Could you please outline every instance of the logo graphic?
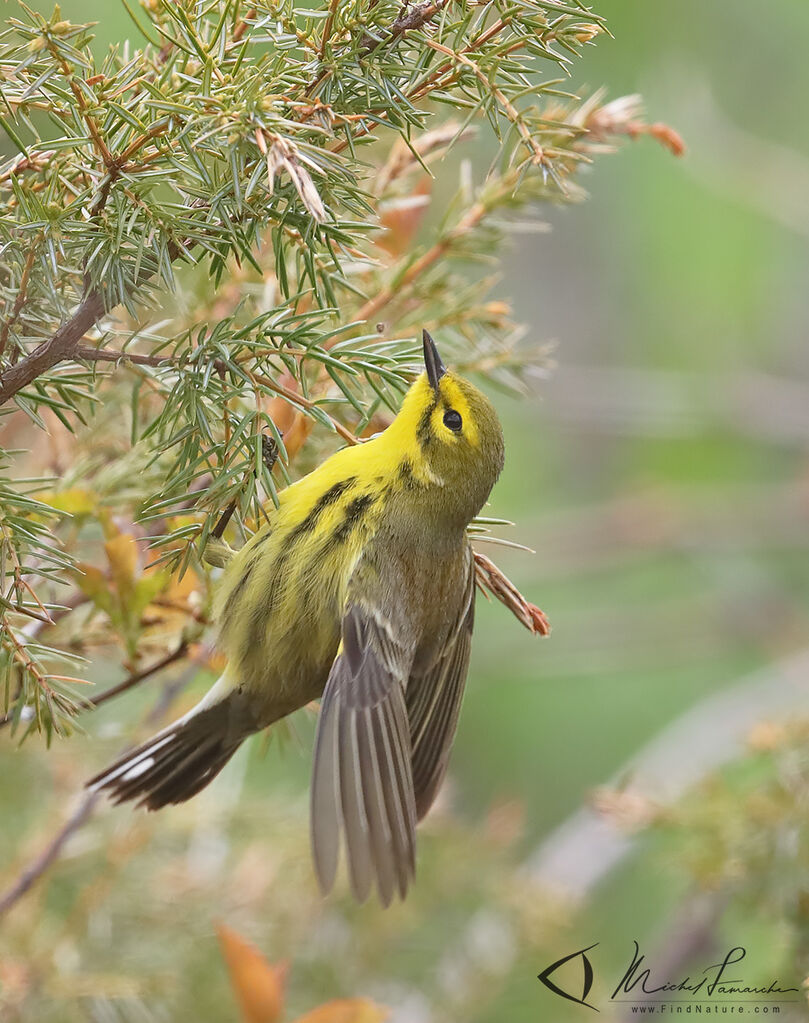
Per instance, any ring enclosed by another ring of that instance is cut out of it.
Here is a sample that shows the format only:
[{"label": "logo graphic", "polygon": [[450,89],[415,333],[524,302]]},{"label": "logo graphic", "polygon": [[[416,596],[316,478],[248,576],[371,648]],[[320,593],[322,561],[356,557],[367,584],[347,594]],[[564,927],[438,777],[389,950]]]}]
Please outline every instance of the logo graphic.
[{"label": "logo graphic", "polygon": [[[543,972],[538,975],[538,979],[551,991],[555,994],[573,1002],[590,1008],[597,1012],[597,1008],[586,1001],[588,995],[592,986],[594,973],[592,965],[586,954],[598,944],[597,942],[581,950],[570,954],[558,960],[546,968]],[[550,979],[551,975],[564,965],[580,956],[583,976],[581,993],[580,998],[562,989]]]},{"label": "logo graphic", "polygon": [[[800,989],[795,986],[782,986],[778,978],[769,982],[758,979],[749,982],[742,974],[739,966],[748,954],[743,945],[730,948],[722,960],[679,978],[659,975],[656,969],[647,965],[638,941],[633,941],[633,950],[628,966],[609,999],[610,1004],[626,1003],[643,1013],[663,1013],[667,1011],[690,1012],[693,1005],[697,1012],[727,1012],[744,1011],[744,1003],[755,1003],[755,1011],[779,1012],[781,1004],[800,1001]],[[554,962],[538,975],[538,980],[555,995],[598,1012],[598,1008],[587,1000],[594,982],[594,970],[587,953],[597,946],[597,942]],[[569,978],[566,983],[572,990],[567,990],[550,978],[575,959],[581,962],[581,986]]]}]

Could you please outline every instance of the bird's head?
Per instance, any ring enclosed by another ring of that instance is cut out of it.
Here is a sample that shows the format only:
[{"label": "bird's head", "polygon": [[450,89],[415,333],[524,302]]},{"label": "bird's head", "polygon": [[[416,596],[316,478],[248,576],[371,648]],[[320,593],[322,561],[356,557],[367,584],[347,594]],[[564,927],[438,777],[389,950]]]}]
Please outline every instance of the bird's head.
[{"label": "bird's head", "polygon": [[423,336],[425,370],[412,385],[406,396],[393,428],[406,451],[414,476],[422,483],[440,490],[439,503],[444,513],[466,523],[480,511],[501,471],[504,458],[504,445],[502,431],[495,409],[487,397],[476,387],[444,366],[433,339],[425,330]]}]

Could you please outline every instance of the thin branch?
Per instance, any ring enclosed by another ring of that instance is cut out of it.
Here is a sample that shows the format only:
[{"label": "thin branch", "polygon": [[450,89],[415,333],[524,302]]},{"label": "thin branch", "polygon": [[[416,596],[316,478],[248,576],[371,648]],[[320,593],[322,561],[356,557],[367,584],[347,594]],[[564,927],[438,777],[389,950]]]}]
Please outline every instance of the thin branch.
[{"label": "thin branch", "polygon": [[355,445],[361,443],[359,438],[332,416],[328,415],[322,407],[315,402],[261,374],[257,374],[246,370],[245,372],[251,380],[273,391],[282,397],[292,405],[302,407],[310,410],[316,407],[328,417],[335,431],[350,444]]},{"label": "thin branch", "polygon": [[160,367],[172,364],[173,358],[92,348],[85,346],[78,346],[72,354],[71,357],[77,360],[90,361],[95,361],[119,364],[128,362],[137,365],[146,365],[154,367]]},{"label": "thin branch", "polygon": [[[353,445],[360,443],[359,438],[335,418],[329,415],[315,402],[275,381],[261,374],[255,374],[245,369],[245,372],[253,382],[273,391],[294,406],[302,407],[310,410],[317,407],[328,417],[334,429],[344,440]],[[160,357],[97,349],[81,346],[68,357],[90,361],[100,361],[112,363],[129,363],[158,367],[175,365],[175,361],[170,357]],[[223,372],[228,371],[225,363],[217,359],[213,362],[217,369]]]},{"label": "thin branch", "polygon": [[16,323],[25,304],[29,279],[37,254],[37,243],[41,238],[41,234],[38,240],[31,244],[22,272],[18,291],[9,317],[5,320],[0,328],[0,359],[5,351],[11,327]]},{"label": "thin branch", "polygon": [[457,52],[434,40],[425,39],[427,46],[445,55],[467,67],[474,73],[483,86],[489,90],[508,118],[517,128],[524,143],[531,153],[532,162],[538,165],[545,161],[545,156],[542,148],[533,136],[523,117],[505,95],[475,63],[463,53]]},{"label": "thin branch", "polygon": [[[43,630],[56,624],[80,606],[88,601],[89,597],[77,591],[63,605],[50,610],[48,620],[40,616],[36,616],[19,631],[24,636],[25,642],[29,642],[37,638]],[[13,718],[13,712],[0,716],[0,729],[10,724]],[[16,703],[20,695],[19,686],[11,702]]]},{"label": "thin branch", "polygon": [[52,40],[46,35],[45,40],[55,62],[60,66],[65,77],[75,98],[85,124],[103,162],[109,168],[114,163],[114,159],[106,144],[95,119],[90,112],[84,93],[75,80],[73,70]]},{"label": "thin branch", "polygon": [[[459,74],[457,63],[467,63],[464,55],[474,52],[509,26],[508,20],[501,19],[479,34],[459,51],[445,50],[452,58],[433,70],[421,83],[406,93],[407,99],[412,102],[419,100],[439,89],[445,89],[456,82]],[[374,114],[364,125],[359,125],[354,135],[358,137],[371,131],[377,123],[388,120],[388,112],[375,107],[369,114]],[[503,52],[504,56],[522,48],[525,42],[521,39],[516,41]],[[336,153],[342,152],[350,144],[343,138],[332,147],[332,151]],[[491,86],[489,79],[485,79],[485,85]],[[549,32],[547,39],[554,34]],[[443,77],[449,73],[449,77]]]},{"label": "thin branch", "polygon": [[9,163],[0,173],[0,186],[14,177],[28,170],[37,172],[43,170],[56,154],[56,150],[47,150],[37,151],[29,150],[28,155],[20,154]]},{"label": "thin branch", "polygon": [[232,42],[237,43],[241,40],[248,27],[249,22],[256,16],[256,9],[252,6],[246,13],[244,18],[239,20],[239,21],[234,28],[232,35]]},{"label": "thin branch", "polygon": [[[0,643],[8,649],[15,661],[21,666],[22,670],[30,672],[36,681],[37,686],[41,689],[46,696],[54,694],[52,688],[47,681],[48,677],[29,653],[26,647],[26,643],[18,637],[6,614],[1,614],[0,619],[0,636],[4,637]],[[52,620],[48,620],[45,624],[52,624]]]},{"label": "thin branch", "polygon": [[[178,647],[150,666],[137,672],[131,674],[119,683],[103,691],[95,697],[83,697],[82,704],[83,709],[94,709],[103,704],[126,692],[171,664],[183,659],[188,652],[189,643],[183,639]],[[0,718],[0,729],[9,725],[14,717],[11,713]]]},{"label": "thin branch", "polygon": [[[5,403],[37,377],[68,357],[89,328],[104,312],[103,295],[95,288],[84,299],[74,314],[52,337],[0,376],[0,405]],[[446,7],[450,0],[436,0],[426,3],[405,7],[382,38],[370,38],[364,42],[359,52],[359,59],[367,58],[383,45],[393,43],[407,33],[422,28]],[[107,169],[107,174],[90,212],[92,216],[98,216],[104,207],[113,185],[133,155],[148,142],[167,132],[170,122],[166,119],[139,136],[116,158],[103,144],[99,150]],[[414,263],[399,282],[405,286],[427,267],[437,260],[451,243],[454,237],[452,233]],[[519,113],[501,91],[497,90],[495,94],[501,106],[518,127],[535,160],[542,160],[542,149],[530,137]],[[73,78],[72,70],[66,65],[64,70],[92,136],[96,139],[95,125],[84,97]],[[364,306],[360,318],[369,319],[394,296],[394,289],[386,289]],[[428,39],[427,44],[452,59],[468,65],[478,75],[478,68],[462,53],[457,53]],[[474,227],[486,210],[476,204],[456,229],[456,233]],[[306,91],[311,94],[332,72],[324,68]],[[494,26],[473,40],[472,46],[489,39],[493,32]],[[172,245],[169,255],[172,261],[184,252],[183,246]],[[352,130],[356,137],[363,134],[368,129],[360,123]],[[101,355],[91,356],[83,349],[83,357],[109,361],[114,359]],[[129,357],[132,363],[148,364],[145,357]],[[338,429],[343,437],[353,443],[345,430]],[[506,22],[497,22],[498,31],[506,26]],[[344,140],[334,151],[346,146]]]},{"label": "thin branch", "polygon": [[0,917],[5,915],[33,886],[36,882],[53,864],[58,858],[70,837],[84,825],[91,815],[95,806],[101,797],[99,793],[85,792],[74,811],[41,852],[10,887],[0,897]]},{"label": "thin branch", "polygon": [[[393,22],[385,35],[381,38],[367,37],[359,51],[358,56],[359,61],[373,54],[381,46],[395,42],[407,32],[423,27],[427,23],[448,4],[450,0],[436,0],[421,5],[403,6],[403,11]],[[305,95],[310,95],[331,76],[332,72],[330,68],[323,68],[305,90]]]},{"label": "thin branch", "polygon": [[[0,407],[35,379],[62,361],[72,357],[79,342],[105,312],[105,303],[102,291],[93,288],[84,298],[70,319],[63,324],[52,337],[41,344],[24,359],[0,374]],[[185,246],[174,242],[168,245],[168,258],[173,261],[187,252]],[[142,285],[153,275],[149,272],[143,272],[135,287]],[[101,209],[94,209],[94,213],[100,213]],[[97,350],[87,349],[87,353]]]},{"label": "thin branch", "polygon": [[403,5],[402,12],[391,25],[387,35],[380,39],[368,38],[359,52],[360,60],[370,55],[381,46],[395,42],[406,33],[421,28],[429,22],[448,5],[449,0],[434,0],[436,1],[412,6]]},{"label": "thin branch", "polygon": [[487,208],[482,202],[476,202],[469,209],[458,224],[442,238],[409,266],[405,273],[395,278],[395,282],[384,288],[362,306],[355,318],[360,321],[369,321],[375,318],[380,310],[395,298],[400,296],[402,290],[410,285],[417,277],[441,258],[457,238],[475,228],[487,213]]},{"label": "thin branch", "polygon": [[[58,830],[41,852],[0,897],[0,917],[4,916],[34,885],[50,868],[58,859],[69,839],[88,821],[102,797],[100,793],[84,791],[77,807],[67,820]],[[145,719],[147,725],[155,723],[166,712],[187,681],[181,678],[168,684]],[[153,670],[157,670],[157,664]]]},{"label": "thin branch", "polygon": [[41,344],[24,359],[0,373],[0,406],[8,401],[39,376],[69,356],[77,344],[104,313],[104,301],[100,291],[92,290],[82,301],[70,319],[63,323],[53,336]]},{"label": "thin branch", "polygon": [[335,14],[340,0],[330,0],[329,8],[319,49],[319,53],[321,60],[324,58],[325,51],[332,34],[333,23]]},{"label": "thin branch", "polygon": [[152,665],[130,675],[119,683],[101,692],[98,696],[88,698],[84,701],[90,708],[94,709],[126,692],[171,664],[184,659],[188,652],[189,646],[187,639],[182,639],[177,648]]}]

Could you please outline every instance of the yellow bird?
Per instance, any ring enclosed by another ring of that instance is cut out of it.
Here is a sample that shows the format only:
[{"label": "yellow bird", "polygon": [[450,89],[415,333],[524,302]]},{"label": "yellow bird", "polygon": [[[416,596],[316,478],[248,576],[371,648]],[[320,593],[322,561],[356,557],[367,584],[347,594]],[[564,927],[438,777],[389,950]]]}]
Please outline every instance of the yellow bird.
[{"label": "yellow bird", "polygon": [[397,890],[402,899],[415,872],[415,826],[430,808],[445,774],[467,674],[474,614],[475,568],[466,527],[483,506],[503,466],[503,434],[493,405],[475,386],[444,367],[432,338],[423,332],[425,369],[408,391],[398,415],[384,432],[360,445],[339,450],[314,471],[283,491],[267,522],[228,563],[215,601],[220,645],[229,662],[221,678],[193,710],[87,783],[119,802],[134,799],[151,810],[190,799],[216,776],[244,739],[321,696],[311,788],[311,840],[316,871],[322,891],[332,889],[343,835],[352,892],[362,902],[375,884],[385,906]]}]

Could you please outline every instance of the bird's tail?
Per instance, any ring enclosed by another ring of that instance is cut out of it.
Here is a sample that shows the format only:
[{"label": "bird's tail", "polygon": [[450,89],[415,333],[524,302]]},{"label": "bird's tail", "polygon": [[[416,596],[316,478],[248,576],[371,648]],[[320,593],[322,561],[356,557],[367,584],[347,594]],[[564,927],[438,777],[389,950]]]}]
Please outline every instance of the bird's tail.
[{"label": "bird's tail", "polygon": [[234,753],[247,733],[233,728],[232,702],[236,694],[232,693],[210,706],[208,698],[185,716],[155,735],[141,746],[125,755],[86,784],[93,791],[107,791],[114,803],[137,800],[137,805],[153,810],[188,800],[213,780]]}]

